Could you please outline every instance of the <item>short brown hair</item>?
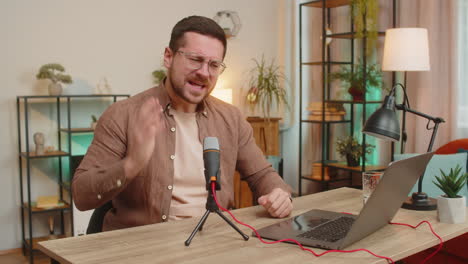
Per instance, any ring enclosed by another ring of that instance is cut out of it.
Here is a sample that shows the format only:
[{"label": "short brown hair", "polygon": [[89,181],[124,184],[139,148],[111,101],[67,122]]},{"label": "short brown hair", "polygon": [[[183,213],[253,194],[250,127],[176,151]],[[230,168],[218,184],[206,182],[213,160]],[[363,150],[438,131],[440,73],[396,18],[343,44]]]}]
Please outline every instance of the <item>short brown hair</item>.
[{"label": "short brown hair", "polygon": [[172,30],[171,37],[169,44],[169,48],[174,52],[178,50],[184,44],[183,41],[184,33],[189,32],[193,32],[212,37],[218,39],[222,43],[224,48],[223,59],[226,53],[227,43],[225,34],[222,28],[213,20],[209,18],[201,16],[190,16],[185,18],[184,18],[177,23]]}]

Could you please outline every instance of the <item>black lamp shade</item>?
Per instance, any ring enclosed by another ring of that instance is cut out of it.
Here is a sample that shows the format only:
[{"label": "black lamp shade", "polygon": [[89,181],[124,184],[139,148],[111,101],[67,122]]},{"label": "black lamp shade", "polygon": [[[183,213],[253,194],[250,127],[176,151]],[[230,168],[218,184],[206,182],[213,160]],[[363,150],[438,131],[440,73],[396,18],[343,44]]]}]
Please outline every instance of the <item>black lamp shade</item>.
[{"label": "black lamp shade", "polygon": [[399,141],[400,137],[400,127],[398,119],[395,111],[394,100],[394,96],[387,96],[381,108],[380,108],[372,114],[366,122],[363,131],[366,134],[374,136],[383,139],[395,141]]}]

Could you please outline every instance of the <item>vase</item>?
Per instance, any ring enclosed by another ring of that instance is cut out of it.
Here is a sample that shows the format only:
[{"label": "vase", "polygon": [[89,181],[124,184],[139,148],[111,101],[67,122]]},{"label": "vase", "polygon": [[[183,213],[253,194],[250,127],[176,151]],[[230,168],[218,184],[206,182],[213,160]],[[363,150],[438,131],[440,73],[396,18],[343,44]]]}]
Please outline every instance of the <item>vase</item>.
[{"label": "vase", "polygon": [[456,198],[449,198],[444,195],[437,197],[437,208],[438,218],[440,222],[454,224],[460,223],[464,223],[466,218],[466,209],[465,211],[466,203],[466,199],[463,195]]},{"label": "vase", "polygon": [[48,87],[49,95],[52,96],[58,96],[62,94],[63,89],[61,83],[57,83],[59,82],[55,83],[50,83]]},{"label": "vase", "polygon": [[360,161],[359,163],[360,158],[355,159],[351,154],[346,154],[346,156],[347,166],[351,167],[355,167],[360,165]]},{"label": "vase", "polygon": [[364,92],[360,89],[354,87],[350,87],[348,90],[348,93],[353,96],[353,101],[363,101],[364,99]]}]

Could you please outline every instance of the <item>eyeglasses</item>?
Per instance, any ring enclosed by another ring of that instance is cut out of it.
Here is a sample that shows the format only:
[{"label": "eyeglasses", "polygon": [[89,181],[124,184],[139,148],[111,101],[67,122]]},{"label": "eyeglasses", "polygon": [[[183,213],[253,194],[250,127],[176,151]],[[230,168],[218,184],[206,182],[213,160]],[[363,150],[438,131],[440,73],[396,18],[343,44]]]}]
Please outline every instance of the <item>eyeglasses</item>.
[{"label": "eyeglasses", "polygon": [[206,60],[207,62],[210,75],[215,76],[222,74],[226,67],[226,66],[223,62],[216,60],[208,60],[204,57],[196,53],[188,52],[186,52],[178,50],[177,52],[181,54],[185,57],[185,60],[186,64],[190,69],[195,70],[201,69]]}]

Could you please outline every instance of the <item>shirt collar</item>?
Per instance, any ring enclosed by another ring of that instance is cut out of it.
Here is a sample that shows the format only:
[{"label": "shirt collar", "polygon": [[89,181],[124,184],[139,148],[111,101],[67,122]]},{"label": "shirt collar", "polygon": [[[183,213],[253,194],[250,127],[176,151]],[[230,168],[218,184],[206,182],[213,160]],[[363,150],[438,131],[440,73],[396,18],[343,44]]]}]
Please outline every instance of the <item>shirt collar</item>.
[{"label": "shirt collar", "polygon": [[[171,99],[164,84],[165,84],[166,78],[164,78],[164,80],[158,85],[160,86],[155,87],[155,98],[159,98],[159,102],[163,110],[166,114],[170,115],[169,110],[171,107],[171,103],[172,105]],[[205,99],[201,102],[197,106],[196,112],[201,114],[205,117],[207,117],[208,113],[207,112],[207,99]]]}]

